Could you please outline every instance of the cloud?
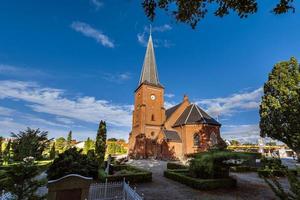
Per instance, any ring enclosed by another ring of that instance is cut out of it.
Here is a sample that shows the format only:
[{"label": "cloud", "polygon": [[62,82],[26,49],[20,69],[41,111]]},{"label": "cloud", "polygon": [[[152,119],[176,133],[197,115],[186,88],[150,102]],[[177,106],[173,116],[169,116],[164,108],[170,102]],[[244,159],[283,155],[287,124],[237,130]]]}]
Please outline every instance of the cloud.
[{"label": "cloud", "polygon": [[230,140],[237,140],[243,143],[245,142],[249,142],[256,143],[260,137],[260,132],[259,125],[257,124],[243,124],[241,125],[226,125],[222,126],[221,136],[225,139]]},{"label": "cloud", "polygon": [[66,124],[74,124],[74,121],[68,118],[60,117],[56,117],[56,121]]},{"label": "cloud", "polygon": [[14,112],[15,114],[15,110],[9,108],[3,107],[0,106],[0,116],[11,116]]},{"label": "cloud", "polygon": [[11,76],[20,76],[25,77],[23,76],[30,77],[37,76],[41,76],[45,77],[50,75],[38,70],[30,68],[21,67],[17,67],[12,65],[4,64],[0,64],[0,75]]},{"label": "cloud", "polygon": [[44,88],[35,83],[30,82],[14,81],[7,80],[5,81],[0,81],[0,99],[7,99],[20,100],[26,102],[26,106],[37,112],[51,114],[60,117],[68,118],[93,123],[98,123],[101,119],[112,125],[119,127],[131,127],[131,117],[132,105],[118,105],[105,100],[98,100],[93,97],[88,96],[78,97],[73,99],[65,97],[65,93],[63,90],[44,87]]},{"label": "cloud", "polygon": [[[139,43],[143,46],[145,46],[147,45],[146,34],[148,35],[150,32],[150,28],[146,26],[144,26],[143,32],[138,33],[137,35],[137,39]],[[162,47],[169,48],[175,45],[169,40],[165,39],[154,39],[153,42],[154,46],[157,47]],[[172,30],[172,28],[170,25],[166,24],[161,26],[156,26],[152,27],[152,32],[164,32]]]},{"label": "cloud", "polygon": [[166,92],[165,97],[169,98],[173,98],[175,95],[171,93],[167,93]]},{"label": "cloud", "polygon": [[110,82],[119,83],[123,83],[123,82],[128,80],[131,79],[131,74],[129,72],[125,72],[123,73],[103,73],[102,77],[103,79],[108,81]]},{"label": "cloud", "polygon": [[165,101],[164,105],[165,109],[168,109],[176,105],[178,105],[174,102]]},{"label": "cloud", "polygon": [[98,0],[90,0],[90,2],[95,8],[97,10],[103,6],[103,2],[102,2]]},{"label": "cloud", "polygon": [[262,93],[263,95],[263,88],[259,88],[255,90],[250,92],[237,93],[229,96],[229,97],[218,98],[212,99],[204,99],[196,102],[196,105],[197,104],[206,108],[207,112],[209,113],[213,116],[231,116],[233,113],[241,111],[249,110],[258,109],[261,99]]},{"label": "cloud", "polygon": [[106,47],[113,48],[115,47],[114,43],[109,37],[102,33],[102,31],[92,28],[90,25],[83,22],[79,22],[77,21],[78,22],[74,22],[71,24],[71,28],[78,32],[82,33],[84,36],[89,37],[94,39],[99,43]]}]

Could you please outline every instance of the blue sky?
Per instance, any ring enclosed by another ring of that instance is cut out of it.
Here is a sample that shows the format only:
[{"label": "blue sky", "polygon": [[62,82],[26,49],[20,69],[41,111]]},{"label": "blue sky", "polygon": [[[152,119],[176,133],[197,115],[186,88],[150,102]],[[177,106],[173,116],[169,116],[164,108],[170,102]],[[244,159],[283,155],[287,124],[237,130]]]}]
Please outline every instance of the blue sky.
[{"label": "blue sky", "polygon": [[[0,135],[7,136],[28,126],[49,131],[50,137],[66,136],[68,131],[72,129],[74,138],[81,140],[95,136],[99,121],[106,120],[108,124],[108,136],[127,139],[131,126],[131,113],[133,102],[133,92],[137,85],[145,52],[145,43],[148,39],[150,22],[144,15],[140,2],[130,1],[72,0],[52,1],[29,1],[2,0],[0,10]],[[198,104],[222,123],[222,136],[227,139],[236,139],[254,141],[259,137],[258,121],[259,123],[258,107],[262,93],[262,87],[272,67],[276,62],[289,59],[292,55],[300,59],[300,28],[299,13],[275,16],[270,11],[275,2],[266,0],[260,5],[258,13],[243,20],[232,14],[221,19],[214,17],[211,13],[193,30],[187,25],[177,23],[161,11],[152,25],[160,81],[165,87],[166,108],[181,102],[184,94],[188,95],[190,100]]]}]

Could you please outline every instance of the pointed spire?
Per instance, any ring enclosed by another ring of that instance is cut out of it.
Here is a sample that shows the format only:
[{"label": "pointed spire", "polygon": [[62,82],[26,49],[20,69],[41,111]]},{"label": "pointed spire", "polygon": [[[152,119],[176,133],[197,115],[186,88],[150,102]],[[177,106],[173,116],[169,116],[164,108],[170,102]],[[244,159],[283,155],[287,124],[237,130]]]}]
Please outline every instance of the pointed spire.
[{"label": "pointed spire", "polygon": [[156,63],[154,50],[151,32],[151,25],[150,27],[150,34],[147,46],[146,54],[145,55],[144,62],[140,78],[139,85],[140,85],[145,82],[146,83],[148,83],[156,85],[160,85],[159,82],[158,76]]}]

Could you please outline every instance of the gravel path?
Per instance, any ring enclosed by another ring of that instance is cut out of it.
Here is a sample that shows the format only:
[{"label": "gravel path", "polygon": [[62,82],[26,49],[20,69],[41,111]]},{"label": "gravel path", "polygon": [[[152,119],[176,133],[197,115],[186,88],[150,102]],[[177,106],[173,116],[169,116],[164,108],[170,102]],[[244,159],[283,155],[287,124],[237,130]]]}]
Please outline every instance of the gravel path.
[{"label": "gravel path", "polygon": [[202,191],[196,190],[179,183],[163,177],[163,172],[166,168],[166,163],[168,163],[164,161],[152,160],[131,160],[127,163],[135,166],[152,171],[153,175],[153,181],[149,183],[143,183],[134,185],[137,189],[137,193],[143,194],[146,200],[201,200],[229,200],[233,199],[238,200],[271,200],[276,199],[273,193],[269,188],[264,182],[263,180],[258,177],[256,173],[234,173],[230,174],[237,179],[238,183],[237,188],[229,189],[219,189],[211,191]]}]

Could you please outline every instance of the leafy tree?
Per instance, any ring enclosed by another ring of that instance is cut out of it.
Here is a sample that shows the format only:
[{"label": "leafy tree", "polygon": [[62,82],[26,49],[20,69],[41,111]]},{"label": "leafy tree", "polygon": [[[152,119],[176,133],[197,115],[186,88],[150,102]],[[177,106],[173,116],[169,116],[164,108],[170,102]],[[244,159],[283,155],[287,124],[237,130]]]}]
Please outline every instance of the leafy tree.
[{"label": "leafy tree", "polygon": [[49,181],[50,180],[57,179],[66,175],[71,174],[79,174],[83,176],[92,177],[96,178],[97,176],[97,172],[98,166],[96,161],[89,159],[87,155],[83,154],[82,155],[82,150],[76,151],[78,150],[74,147],[67,150],[63,153],[58,156],[53,162],[52,164],[47,171]]},{"label": "leafy tree", "polygon": [[43,151],[47,148],[51,140],[50,141],[47,137],[48,132],[44,131],[40,131],[39,129],[32,129],[28,127],[25,131],[21,131],[17,134],[13,133],[11,134],[14,139],[12,143],[12,146],[14,154],[14,159],[17,160],[23,160],[23,158],[32,156],[33,157],[39,160],[42,156]]},{"label": "leafy tree", "polygon": [[231,140],[230,143],[232,145],[233,145],[237,146],[241,144],[239,141],[235,140]]},{"label": "leafy tree", "polygon": [[260,122],[261,136],[264,137],[268,136],[272,138],[283,142],[290,148],[295,151],[300,160],[300,93],[300,70],[299,65],[296,59],[292,57],[289,61],[280,62],[275,65],[272,71],[269,75],[268,81],[264,84],[264,94],[260,107]]},{"label": "leafy tree", "polygon": [[[238,14],[239,18],[246,18],[250,15],[256,13],[258,9],[258,5],[257,0],[143,0],[142,5],[144,9],[146,16],[152,21],[154,20],[156,13],[157,8],[161,9],[171,14],[172,17],[178,22],[189,24],[193,28],[195,28],[198,22],[204,18],[208,12],[209,9],[214,9],[214,15],[219,17],[223,17],[227,15],[232,11]],[[293,0],[277,0],[277,5],[273,8],[272,12],[276,14],[281,14],[286,13],[290,11],[295,12],[295,9],[293,5]]]},{"label": "leafy tree", "polygon": [[50,151],[50,159],[55,159],[56,154],[55,143],[53,143],[53,144]]},{"label": "leafy tree", "polygon": [[99,126],[97,133],[95,147],[95,152],[100,166],[102,167],[104,164],[104,160],[106,148],[106,124],[105,122],[101,120]]},{"label": "leafy tree", "polygon": [[12,165],[10,169],[7,172],[5,177],[1,177],[0,182],[0,188],[4,188],[4,191],[9,192],[13,195],[13,199],[18,200],[33,200],[46,199],[43,197],[37,196],[36,193],[37,189],[44,184],[44,182],[33,178],[38,175],[39,171],[37,166],[34,162],[34,161],[33,157],[29,157],[24,159],[20,164]]},{"label": "leafy tree", "polygon": [[107,141],[111,141],[114,142],[119,141],[115,138],[110,138],[108,139],[107,140]]},{"label": "leafy tree", "polygon": [[71,148],[72,138],[72,131],[69,131],[67,138],[67,149]]},{"label": "leafy tree", "polygon": [[7,164],[10,159],[11,151],[11,140],[9,140],[3,152],[3,158],[4,164]]},{"label": "leafy tree", "polygon": [[86,153],[87,154],[89,150],[91,150],[95,148],[95,142],[91,139],[88,137],[84,144],[84,153]]},{"label": "leafy tree", "polygon": [[59,151],[59,153],[62,153],[63,152],[66,145],[66,141],[64,137],[60,137],[56,139],[55,142],[55,149]]}]

